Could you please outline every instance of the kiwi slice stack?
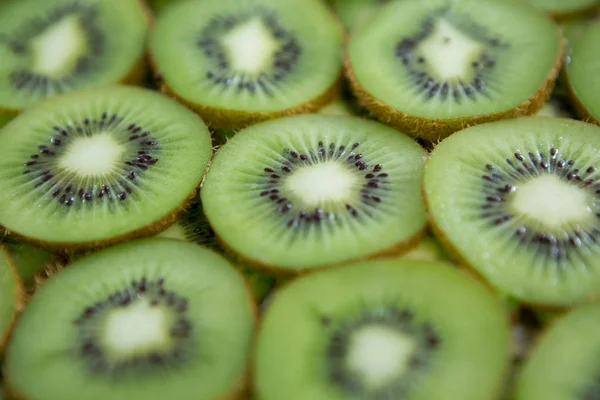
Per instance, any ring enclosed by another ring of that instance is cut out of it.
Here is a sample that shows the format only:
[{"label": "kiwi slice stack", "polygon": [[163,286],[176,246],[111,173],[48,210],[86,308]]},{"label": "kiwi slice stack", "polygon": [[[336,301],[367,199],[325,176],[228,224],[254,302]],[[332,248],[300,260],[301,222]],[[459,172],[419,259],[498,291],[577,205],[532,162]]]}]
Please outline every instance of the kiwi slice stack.
[{"label": "kiwi slice stack", "polygon": [[14,115],[44,98],[84,88],[120,82],[138,84],[142,82],[145,69],[145,39],[147,31],[148,17],[140,0],[20,0],[16,1],[5,1],[0,4],[0,89],[0,115]]},{"label": "kiwi slice stack", "polygon": [[499,398],[508,364],[509,333],[507,320],[500,303],[483,285],[459,271],[434,262],[398,260],[360,262],[351,266],[323,271],[299,278],[278,291],[267,309],[258,333],[254,366],[256,394],[263,400],[287,399],[291,400],[400,399],[489,400]]},{"label": "kiwi slice stack", "polygon": [[445,0],[406,0],[389,3],[368,24],[352,33],[347,45],[345,61],[346,71],[353,89],[361,104],[382,121],[408,133],[431,140],[442,138],[464,127],[489,121],[533,114],[540,109],[550,95],[562,61],[563,41],[559,29],[551,19],[527,5],[511,1],[483,0],[461,0],[449,2]]},{"label": "kiwi slice stack", "polygon": [[42,400],[134,399],[157,400],[172,397],[183,400],[234,398],[244,387],[255,316],[255,307],[243,278],[222,256],[194,244],[168,239],[148,238],[117,245],[80,259],[48,280],[35,294],[15,326],[12,339],[6,351],[5,378],[9,393],[18,398]]},{"label": "kiwi slice stack", "polygon": [[176,220],[201,181],[211,155],[211,141],[208,130],[202,120],[193,113],[174,101],[145,89],[121,86],[109,86],[74,92],[42,102],[21,114],[4,127],[0,136],[0,224],[12,233],[40,246],[61,250],[94,248],[141,236],[149,236],[165,229]]},{"label": "kiwi slice stack", "polygon": [[424,192],[432,224],[437,233],[456,254],[501,292],[527,303],[543,306],[565,307],[600,299],[600,248],[597,243],[600,238],[599,205],[600,127],[568,119],[544,117],[528,117],[485,124],[466,129],[442,141],[432,152],[424,177]]},{"label": "kiwi slice stack", "polygon": [[0,356],[3,351],[7,340],[10,335],[18,313],[23,306],[24,294],[21,280],[12,260],[11,260],[8,252],[4,247],[0,247]]},{"label": "kiwi slice stack", "polygon": [[254,125],[239,132],[216,153],[200,193],[205,214],[217,235],[227,248],[251,265],[286,273],[300,272],[388,253],[400,253],[409,249],[423,236],[426,225],[426,216],[420,188],[426,153],[413,139],[377,122],[356,118],[322,115],[301,115],[277,119]]},{"label": "kiwi slice stack", "polygon": [[316,111],[338,95],[342,66],[342,27],[323,3],[317,0],[297,1],[239,0],[197,1],[179,2],[167,8],[158,17],[150,38],[150,50],[155,67],[163,79],[162,90],[176,97],[199,113],[211,128],[241,128],[256,122],[281,116]]}]

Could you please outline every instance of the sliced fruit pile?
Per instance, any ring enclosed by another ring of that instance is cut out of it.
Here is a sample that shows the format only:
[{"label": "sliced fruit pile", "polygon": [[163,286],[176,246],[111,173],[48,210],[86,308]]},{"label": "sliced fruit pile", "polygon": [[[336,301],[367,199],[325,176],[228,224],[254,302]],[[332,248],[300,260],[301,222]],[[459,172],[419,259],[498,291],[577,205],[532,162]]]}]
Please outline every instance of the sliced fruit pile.
[{"label": "sliced fruit pile", "polygon": [[7,0],[0,3],[0,399],[19,400],[488,400],[600,400],[600,106],[597,74],[600,63],[599,0]]}]

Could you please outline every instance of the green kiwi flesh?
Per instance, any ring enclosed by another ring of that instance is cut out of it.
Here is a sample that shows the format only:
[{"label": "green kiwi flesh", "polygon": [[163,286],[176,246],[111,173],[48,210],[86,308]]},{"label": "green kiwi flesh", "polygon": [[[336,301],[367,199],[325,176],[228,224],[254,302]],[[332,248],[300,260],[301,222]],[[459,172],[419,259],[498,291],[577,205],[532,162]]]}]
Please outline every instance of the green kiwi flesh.
[{"label": "green kiwi flesh", "polygon": [[22,293],[22,285],[14,266],[9,258],[7,251],[4,248],[0,248],[0,354],[3,350],[7,339],[13,326],[16,314],[19,311]]},{"label": "green kiwi flesh", "polygon": [[509,327],[500,302],[481,284],[464,273],[435,262],[403,260],[377,260],[317,272],[298,278],[277,291],[265,312],[256,340],[254,387],[258,398],[265,400],[330,400],[361,399],[460,400],[471,399],[486,400],[497,399],[501,391],[508,365]]},{"label": "green kiwi flesh", "polygon": [[600,21],[596,21],[588,26],[578,40],[573,44],[570,59],[566,66],[566,74],[569,88],[579,116],[585,119],[590,119],[594,122],[600,124],[600,103],[596,94],[600,88],[596,78],[597,73],[600,62],[595,56],[600,50]]},{"label": "green kiwi flesh", "polygon": [[597,243],[600,238],[600,128],[579,121],[547,117],[525,117],[471,127],[455,134],[438,144],[431,153],[425,174],[423,187],[432,225],[444,244],[501,292],[523,302],[537,305],[565,307],[600,298],[600,248]]},{"label": "green kiwi flesh", "polygon": [[126,400],[135,399],[156,400],[174,397],[181,400],[222,399],[234,394],[243,384],[254,326],[255,308],[243,278],[226,259],[210,250],[191,243],[169,239],[149,238],[123,243],[81,258],[46,281],[33,296],[17,323],[6,353],[5,364],[5,379],[11,393],[20,398],[42,400],[92,400],[103,399]]},{"label": "green kiwi flesh", "polygon": [[10,237],[2,238],[2,244],[8,252],[10,257],[14,264],[16,270],[22,282],[28,282],[39,272],[44,269],[46,263],[51,259],[52,255],[50,252],[25,243],[23,243]]},{"label": "green kiwi flesh", "polygon": [[[209,248],[219,253],[224,253],[224,249],[220,246],[212,229],[202,210],[202,206],[198,196],[190,203],[185,212],[171,227],[157,235],[159,237],[168,238],[190,242]],[[242,273],[256,298],[258,303],[262,302],[268,293],[275,284],[275,278],[252,268],[244,266],[233,260],[230,260],[234,266]]]},{"label": "green kiwi flesh", "polygon": [[512,1],[478,0],[461,0],[449,2],[445,0],[405,0],[391,2],[363,27],[352,33],[347,46],[347,70],[355,92],[363,104],[381,120],[419,136],[445,136],[470,124],[506,117],[533,114],[549,96],[558,71],[562,49],[562,37],[554,21],[527,5]]},{"label": "green kiwi flesh", "polygon": [[404,259],[420,261],[439,261],[452,262],[443,246],[439,242],[433,235],[427,235],[412,249],[401,256]]},{"label": "green kiwi flesh", "polygon": [[216,234],[226,247],[251,265],[277,269],[280,273],[297,272],[349,262],[355,259],[374,256],[380,253],[407,250],[421,237],[427,223],[420,188],[426,153],[414,140],[395,130],[379,123],[358,118],[323,115],[299,115],[260,123],[240,131],[216,153],[200,193],[205,214]]},{"label": "green kiwi flesh", "polygon": [[22,113],[3,128],[0,140],[0,223],[9,231],[40,245],[53,248],[85,248],[155,233],[166,228],[177,216],[202,179],[212,152],[209,132],[200,118],[177,102],[145,89],[122,86],[109,86],[74,92],[43,101]]},{"label": "green kiwi flesh", "polygon": [[357,116],[357,110],[355,110],[349,102],[341,98],[338,98],[333,101],[322,108],[317,112],[320,114],[330,115],[351,116]]},{"label": "green kiwi flesh", "polygon": [[593,304],[580,307],[555,320],[543,334],[523,366],[516,383],[515,400],[590,400],[597,399],[600,394],[600,387],[598,379],[600,372],[600,367],[597,356],[600,351],[600,304]]},{"label": "green kiwi flesh", "polygon": [[307,111],[315,111],[334,97],[341,71],[342,28],[326,6],[315,0],[274,2],[270,0],[224,0],[208,2],[197,1],[177,3],[167,8],[158,18],[150,38],[150,48],[154,62],[164,81],[166,88],[199,113],[212,128],[240,128],[252,123],[274,117]]},{"label": "green kiwi flesh", "polygon": [[360,27],[374,15],[382,6],[391,0],[331,0],[331,6],[349,32]]},{"label": "green kiwi flesh", "polygon": [[70,0],[21,0],[0,4],[0,110],[21,110],[46,97],[84,88],[130,80],[142,67],[147,26],[146,16],[139,0],[74,1]]}]

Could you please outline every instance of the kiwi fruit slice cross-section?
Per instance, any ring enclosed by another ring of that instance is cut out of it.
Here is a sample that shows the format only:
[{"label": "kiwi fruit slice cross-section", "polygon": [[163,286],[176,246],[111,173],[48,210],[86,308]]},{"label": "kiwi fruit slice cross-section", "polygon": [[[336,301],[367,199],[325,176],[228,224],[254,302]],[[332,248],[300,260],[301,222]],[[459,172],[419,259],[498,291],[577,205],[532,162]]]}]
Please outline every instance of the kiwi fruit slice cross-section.
[{"label": "kiwi fruit slice cross-section", "polygon": [[597,0],[524,0],[533,6],[547,13],[556,19],[561,20],[578,17],[581,17],[591,13],[595,10],[599,10],[600,2]]},{"label": "kiwi fruit slice cross-section", "polygon": [[358,28],[372,17],[383,5],[388,3],[392,0],[331,0],[331,6],[349,32]]},{"label": "kiwi fruit slice cross-section", "polygon": [[164,229],[175,220],[202,179],[211,155],[211,139],[207,128],[199,117],[176,102],[146,89],[121,86],[110,86],[74,92],[42,102],[22,113],[4,127],[0,135],[0,224],[16,235],[39,245],[60,250],[92,248],[140,236],[150,236]]},{"label": "kiwi fruit slice cross-section", "polygon": [[254,367],[256,395],[263,400],[342,400],[351,399],[462,400],[469,399],[486,400],[497,399],[501,392],[505,374],[508,370],[509,327],[500,302],[481,284],[463,273],[439,263],[401,260],[378,260],[317,272],[297,279],[277,292],[265,313],[257,337]]},{"label": "kiwi fruit slice cross-section", "polygon": [[43,98],[88,87],[120,82],[140,84],[143,79],[145,59],[144,50],[148,19],[141,0],[86,0],[82,1],[64,0],[19,0],[0,4],[0,101],[0,112],[15,114]]},{"label": "kiwi fruit slice cross-section", "polygon": [[402,0],[385,5],[368,24],[351,34],[346,50],[345,67],[352,87],[361,104],[380,120],[405,132],[431,140],[442,138],[464,127],[493,120],[533,114],[540,108],[550,95],[562,61],[563,40],[556,24],[549,18],[528,5],[510,1],[482,0],[461,0],[449,2],[445,0]]},{"label": "kiwi fruit slice cross-section", "polygon": [[188,1],[175,4],[166,9],[159,17],[150,38],[150,48],[155,66],[164,80],[163,91],[174,95],[201,115],[211,128],[241,128],[256,122],[285,115],[316,111],[337,96],[341,79],[342,26],[321,1],[222,0],[218,1]]},{"label": "kiwi fruit slice cross-section", "polygon": [[206,216],[223,245],[251,265],[275,269],[280,273],[305,271],[388,253],[400,253],[415,245],[423,235],[426,225],[426,215],[420,193],[420,185],[427,153],[411,138],[377,122],[357,118],[322,115],[300,115],[264,122],[242,130],[225,144],[215,155],[200,194]]},{"label": "kiwi fruit slice cross-section", "polygon": [[600,124],[600,102],[597,95],[600,85],[596,78],[600,62],[596,56],[600,49],[600,21],[596,21],[590,25],[580,37],[573,45],[569,61],[566,66],[566,78],[571,100],[578,115],[582,118],[593,123]]},{"label": "kiwi fruit slice cross-section", "polygon": [[[224,249],[219,244],[213,230],[209,224],[202,210],[202,206],[198,197],[191,202],[186,211],[171,227],[157,235],[159,237],[168,238],[190,242],[209,248],[219,253],[224,253]],[[268,293],[275,284],[275,278],[266,274],[242,265],[230,260],[234,266],[243,274],[256,298],[258,303],[262,302]]]},{"label": "kiwi fruit slice cross-section", "polygon": [[53,255],[47,251],[16,240],[8,235],[7,237],[2,239],[2,244],[8,252],[10,257],[13,261],[16,270],[20,278],[23,282],[27,282],[33,278],[35,274],[43,270],[47,262],[51,262]]},{"label": "kiwi fruit slice cross-section", "polygon": [[502,293],[520,301],[537,306],[566,307],[600,298],[600,127],[574,120],[546,117],[526,117],[475,126],[454,134],[437,145],[431,153],[425,174],[423,187],[432,226],[439,237],[455,254]]},{"label": "kiwi fruit slice cross-section", "polygon": [[50,278],[34,295],[18,321],[6,352],[5,377],[9,391],[19,398],[42,400],[128,400],[133,399],[160,400],[171,397],[183,400],[212,400],[233,398],[244,384],[256,310],[242,276],[221,256],[201,246],[171,239],[147,238],[120,244],[80,259]]},{"label": "kiwi fruit slice cross-section", "polygon": [[2,353],[16,319],[16,317],[23,305],[24,293],[21,280],[12,260],[10,259],[8,251],[4,247],[0,247],[0,354]]},{"label": "kiwi fruit slice cross-section", "polygon": [[433,235],[427,235],[412,249],[406,253],[402,254],[401,258],[406,259],[420,261],[442,261],[451,263],[452,262],[442,245],[439,242]]},{"label": "kiwi fruit slice cross-section", "polygon": [[559,318],[547,329],[534,348],[524,365],[516,381],[515,400],[592,400],[600,398],[600,365],[598,355],[600,351],[600,304],[593,304],[580,307]]}]

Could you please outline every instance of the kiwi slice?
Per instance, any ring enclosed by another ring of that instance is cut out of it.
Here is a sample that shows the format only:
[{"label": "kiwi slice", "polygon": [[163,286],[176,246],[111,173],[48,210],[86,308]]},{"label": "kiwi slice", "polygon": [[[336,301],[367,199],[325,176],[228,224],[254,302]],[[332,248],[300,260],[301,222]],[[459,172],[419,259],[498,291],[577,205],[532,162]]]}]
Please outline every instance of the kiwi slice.
[{"label": "kiwi slice", "polygon": [[569,103],[565,99],[558,97],[551,97],[542,107],[536,114],[536,116],[544,116],[564,118],[575,118],[575,114]]},{"label": "kiwi slice", "polygon": [[333,115],[348,116],[356,116],[357,112],[352,106],[349,102],[341,98],[339,98],[334,100],[330,103],[325,106],[318,111],[319,114]]},{"label": "kiwi slice", "polygon": [[43,249],[41,249],[8,237],[2,240],[2,244],[8,252],[15,266],[15,268],[20,278],[23,282],[27,282],[33,278],[35,274],[43,270],[47,262],[50,262],[53,257],[51,253]]},{"label": "kiwi slice", "polygon": [[511,1],[481,0],[460,0],[449,2],[445,0],[403,0],[384,6],[368,24],[351,34],[346,51],[345,66],[352,87],[361,104],[382,121],[408,133],[431,140],[442,138],[464,127],[494,120],[532,114],[538,111],[550,95],[562,61],[563,40],[557,26],[551,19],[527,5]]},{"label": "kiwi slice", "polygon": [[82,258],[52,277],[36,292],[16,325],[6,353],[5,377],[7,386],[16,397],[41,400],[55,400],[138,399],[153,400],[171,397],[183,400],[234,398],[244,382],[255,319],[255,308],[242,276],[221,256],[201,246],[170,239],[148,238],[123,243]]},{"label": "kiwi slice", "polygon": [[155,66],[164,79],[163,91],[173,95],[198,112],[212,128],[241,128],[256,122],[281,116],[315,111],[337,97],[341,74],[342,29],[337,20],[320,1],[223,0],[210,2],[192,1],[177,3],[164,10],[158,19],[150,38],[150,47]]},{"label": "kiwi slice", "polygon": [[574,120],[545,117],[527,117],[470,127],[447,138],[434,148],[427,166],[423,185],[432,225],[437,234],[450,249],[502,293],[526,303],[541,306],[565,307],[597,299],[600,294],[600,219],[600,127]]},{"label": "kiwi slice", "polygon": [[572,47],[571,56],[566,66],[566,78],[569,89],[569,93],[574,106],[577,113],[580,117],[593,123],[600,124],[600,103],[597,98],[597,93],[600,87],[595,78],[600,62],[595,55],[600,49],[600,21],[596,21],[590,25]]},{"label": "kiwi slice", "polygon": [[351,31],[363,25],[367,21],[385,4],[389,3],[392,0],[332,0],[331,5],[333,9],[343,23],[347,30]]},{"label": "kiwi slice", "polygon": [[597,0],[525,0],[535,7],[549,14],[556,19],[561,20],[571,18],[584,16],[599,8],[600,4]]},{"label": "kiwi slice", "polygon": [[417,245],[417,246],[401,256],[404,259],[424,261],[444,261],[451,262],[451,260],[443,247],[433,235],[426,235]]},{"label": "kiwi slice", "polygon": [[[202,206],[198,198],[191,202],[186,211],[171,227],[156,236],[161,237],[192,242],[209,248],[220,253],[224,252],[223,248],[220,246],[212,229],[202,210]],[[268,293],[275,284],[275,278],[252,268],[241,265],[232,260],[230,260],[234,266],[243,274],[258,302],[262,302]]]},{"label": "kiwi slice", "polygon": [[557,319],[546,331],[534,348],[530,356],[526,361],[517,382],[515,400],[592,400],[600,397],[600,386],[599,382],[600,368],[598,357],[600,350],[600,304],[593,304],[580,307]]},{"label": "kiwi slice", "polygon": [[3,2],[0,6],[0,108],[0,114],[15,114],[44,98],[83,88],[121,82],[137,84],[142,82],[145,62],[144,48],[148,21],[141,0],[113,0],[91,1],[56,0],[20,0],[9,2]]},{"label": "kiwi slice", "polygon": [[4,127],[0,139],[0,224],[15,235],[44,247],[60,249],[79,249],[97,247],[140,236],[156,234],[178,218],[179,213],[202,179],[211,155],[211,139],[207,128],[199,117],[176,102],[146,89],[122,86],[109,86],[73,92],[44,101],[22,113]]},{"label": "kiwi slice", "polygon": [[256,393],[261,400],[300,399],[323,400],[361,399],[452,400],[476,399],[481,400],[496,399],[501,392],[508,365],[509,327],[500,302],[482,285],[465,274],[439,263],[403,260],[378,260],[314,273],[297,279],[278,291],[265,312],[257,338],[254,368]]},{"label": "kiwi slice", "polygon": [[18,312],[22,308],[24,295],[21,281],[13,263],[4,247],[0,247],[0,353],[2,353],[7,340],[10,334]]},{"label": "kiwi slice", "polygon": [[415,141],[393,129],[379,123],[358,118],[323,115],[299,115],[263,122],[243,130],[228,141],[215,155],[200,194],[206,216],[222,243],[248,264],[277,270],[281,272],[299,272],[388,253],[400,253],[415,245],[423,235],[426,225],[425,208],[419,192],[426,153]]}]

